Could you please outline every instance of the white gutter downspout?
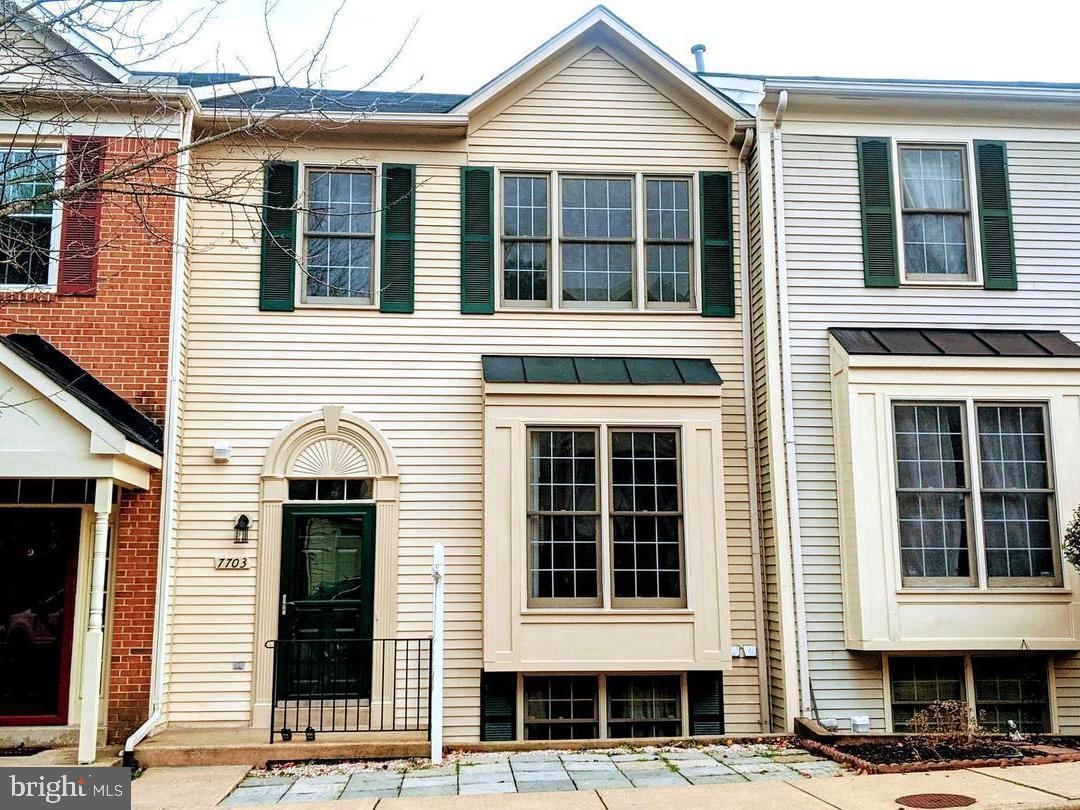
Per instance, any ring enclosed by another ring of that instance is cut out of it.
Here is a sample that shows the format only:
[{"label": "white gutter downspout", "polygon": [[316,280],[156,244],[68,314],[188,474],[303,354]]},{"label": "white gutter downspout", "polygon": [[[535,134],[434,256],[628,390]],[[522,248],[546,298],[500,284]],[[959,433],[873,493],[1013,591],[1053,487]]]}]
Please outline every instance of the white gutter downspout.
[{"label": "white gutter downspout", "polygon": [[787,497],[794,586],[794,599],[801,706],[800,713],[804,716],[810,715],[812,703],[809,666],[802,549],[796,450],[793,410],[793,392],[787,268],[782,135],[781,130],[788,102],[788,90],[781,89],[779,93],[772,134],[776,248],[777,254],[778,298],[781,358],[781,393],[784,427],[785,465],[787,469]]},{"label": "white gutter downspout", "polygon": [[753,589],[758,596],[754,605],[757,639],[760,711],[763,731],[771,731],[771,713],[769,709],[769,687],[767,667],[767,639],[764,610],[765,587],[761,556],[762,551],[759,521],[758,478],[754,417],[754,400],[751,307],[751,289],[749,261],[749,220],[747,162],[755,140],[756,130],[746,129],[738,160],[739,228],[739,261],[741,288],[741,308],[743,347],[743,382],[749,504],[749,512]]},{"label": "white gutter downspout", "polygon": [[[162,722],[165,685],[165,653],[173,568],[173,544],[175,533],[173,511],[176,489],[179,414],[180,350],[184,322],[182,311],[185,293],[187,217],[188,203],[187,199],[190,152],[184,149],[176,157],[177,193],[174,220],[174,241],[170,311],[168,371],[162,498],[160,508],[160,540],[155,615],[155,629],[152,652],[150,714],[146,721],[127,738],[122,754],[125,767],[135,766],[133,749]],[[195,109],[185,109],[180,142],[181,148],[190,145]]]}]

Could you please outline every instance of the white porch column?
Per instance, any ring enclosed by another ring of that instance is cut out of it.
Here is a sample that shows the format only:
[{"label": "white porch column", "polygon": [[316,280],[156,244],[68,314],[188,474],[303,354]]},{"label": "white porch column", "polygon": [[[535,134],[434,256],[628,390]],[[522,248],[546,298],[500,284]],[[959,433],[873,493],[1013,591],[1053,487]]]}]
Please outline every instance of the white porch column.
[{"label": "white porch column", "polygon": [[109,517],[112,504],[113,479],[97,479],[94,506],[95,513],[88,627],[83,648],[81,691],[81,709],[79,739],[79,763],[84,764],[92,763],[96,757],[96,751],[101,677],[103,666],[104,613],[107,563]]}]

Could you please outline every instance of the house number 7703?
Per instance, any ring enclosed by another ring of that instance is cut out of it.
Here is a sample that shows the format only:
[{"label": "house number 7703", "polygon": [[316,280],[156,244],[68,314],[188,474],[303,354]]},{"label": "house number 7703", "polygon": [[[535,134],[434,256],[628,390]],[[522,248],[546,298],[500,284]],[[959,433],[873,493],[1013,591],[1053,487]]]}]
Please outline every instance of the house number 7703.
[{"label": "house number 7703", "polygon": [[215,560],[215,570],[240,570],[249,568],[249,557],[217,557]]}]

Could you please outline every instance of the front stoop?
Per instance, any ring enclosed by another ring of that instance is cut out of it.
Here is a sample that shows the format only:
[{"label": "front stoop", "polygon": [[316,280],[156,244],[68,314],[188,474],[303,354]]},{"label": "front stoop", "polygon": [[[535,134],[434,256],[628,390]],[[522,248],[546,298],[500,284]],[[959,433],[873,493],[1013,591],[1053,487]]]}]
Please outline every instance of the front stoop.
[{"label": "front stoop", "polygon": [[246,765],[252,767],[266,767],[267,763],[284,761],[390,759],[430,756],[430,745],[424,733],[395,732],[383,733],[323,733],[311,742],[304,740],[302,731],[287,743],[278,739],[273,743],[268,742],[268,730],[212,727],[200,728],[168,729],[142,742],[135,750],[135,759],[142,768],[225,765]]}]

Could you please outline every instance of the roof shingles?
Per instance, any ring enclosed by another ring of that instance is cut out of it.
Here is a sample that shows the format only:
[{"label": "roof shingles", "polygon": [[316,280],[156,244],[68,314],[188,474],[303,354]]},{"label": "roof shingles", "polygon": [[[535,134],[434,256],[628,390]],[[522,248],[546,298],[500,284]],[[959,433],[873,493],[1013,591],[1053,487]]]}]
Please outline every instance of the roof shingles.
[{"label": "roof shingles", "polygon": [[931,328],[861,328],[833,327],[829,332],[849,354],[862,355],[959,356],[1016,357],[1080,357],[1080,346],[1058,331],[1044,330],[949,329]]},{"label": "roof shingles", "polygon": [[484,355],[482,361],[484,380],[491,383],[597,384],[650,385],[720,385],[722,380],[709,360],[700,358],[591,357],[551,356]]}]

